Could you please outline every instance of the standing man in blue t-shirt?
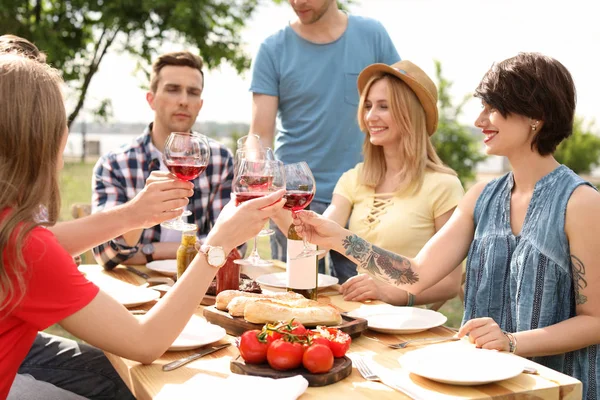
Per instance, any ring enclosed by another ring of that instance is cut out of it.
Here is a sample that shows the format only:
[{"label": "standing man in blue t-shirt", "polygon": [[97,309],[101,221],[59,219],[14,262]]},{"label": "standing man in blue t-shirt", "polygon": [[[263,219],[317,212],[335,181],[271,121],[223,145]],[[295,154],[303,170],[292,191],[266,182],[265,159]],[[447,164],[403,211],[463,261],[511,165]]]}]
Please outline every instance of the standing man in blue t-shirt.
[{"label": "standing man in blue t-shirt", "polygon": [[[364,137],[357,124],[357,110],[358,102],[357,77],[362,69],[373,63],[392,64],[401,60],[385,28],[376,20],[347,14],[338,8],[336,0],[288,0],[298,18],[265,40],[261,45],[253,63],[251,89],[253,95],[252,118],[250,132],[259,134],[265,145],[270,145],[275,137],[275,156],[285,163],[306,161],[312,170],[316,181],[316,196],[309,208],[321,214],[331,201],[333,189],[341,174],[353,167],[362,159],[361,148]],[[286,251],[286,237],[278,230],[271,240],[272,256],[285,261]],[[334,274],[336,255],[332,254]],[[280,121],[275,135],[276,118]]]}]

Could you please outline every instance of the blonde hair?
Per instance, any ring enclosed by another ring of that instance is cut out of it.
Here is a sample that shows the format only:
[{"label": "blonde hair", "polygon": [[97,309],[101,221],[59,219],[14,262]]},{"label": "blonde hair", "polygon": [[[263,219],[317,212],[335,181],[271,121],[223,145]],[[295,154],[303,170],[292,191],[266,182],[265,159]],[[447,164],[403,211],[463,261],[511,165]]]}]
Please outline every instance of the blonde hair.
[{"label": "blonde hair", "polygon": [[48,210],[48,218],[44,224],[55,224],[60,206],[60,201],[57,164],[62,141],[66,132],[66,115],[60,86],[61,80],[57,72],[47,65],[17,55],[0,55],[0,144],[0,210],[0,314],[5,314],[17,306],[25,294],[25,280],[27,269],[22,251],[27,234],[40,223],[35,219],[42,205]]},{"label": "blonde hair", "polygon": [[375,187],[382,183],[386,175],[387,167],[382,147],[374,145],[370,142],[369,132],[365,120],[365,105],[370,89],[375,82],[385,80],[388,84],[388,107],[392,117],[401,133],[402,139],[399,144],[400,157],[403,162],[401,170],[398,175],[399,180],[395,190],[399,192],[407,190],[414,193],[418,192],[422,186],[426,169],[457,176],[455,171],[445,165],[438,156],[432,144],[426,129],[426,117],[424,109],[414,92],[401,80],[389,74],[380,73],[374,75],[367,83],[361,95],[357,115],[359,127],[366,135],[363,145],[364,164],[360,174],[360,183],[371,187]]}]

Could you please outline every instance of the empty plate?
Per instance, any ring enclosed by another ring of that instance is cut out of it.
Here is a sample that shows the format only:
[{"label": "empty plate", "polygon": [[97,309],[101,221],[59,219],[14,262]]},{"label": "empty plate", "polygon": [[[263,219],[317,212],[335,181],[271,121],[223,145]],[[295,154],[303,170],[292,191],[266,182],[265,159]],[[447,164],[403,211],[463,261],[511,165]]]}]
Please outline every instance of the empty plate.
[{"label": "empty plate", "polygon": [[120,303],[126,307],[133,307],[153,301],[160,297],[160,292],[143,287],[138,287],[131,285],[126,286],[128,287],[120,286],[102,289]]},{"label": "empty plate", "polygon": [[480,385],[512,378],[520,374],[524,368],[523,359],[513,355],[492,350],[477,349],[471,343],[460,342],[434,345],[412,351],[400,357],[399,361],[402,367],[415,374],[429,379],[444,383],[458,385]]},{"label": "empty plate", "polygon": [[[286,288],[287,274],[285,271],[280,273],[275,273],[263,275],[257,278],[256,281],[261,285],[263,285],[280,288]],[[338,278],[328,275],[318,274],[318,287],[321,288],[330,286],[334,285],[338,283]]]},{"label": "empty plate", "polygon": [[170,276],[177,274],[177,264],[175,259],[171,259],[167,260],[159,260],[148,263],[146,265],[147,268],[154,271]]},{"label": "empty plate", "polygon": [[368,328],[375,331],[394,334],[406,334],[420,332],[442,325],[447,321],[447,317],[440,313],[432,310],[412,307],[398,307],[385,304],[381,305],[364,305],[357,309],[347,313],[349,315],[353,317],[363,318],[368,321]]},{"label": "empty plate", "polygon": [[194,315],[187,324],[181,333],[169,348],[168,351],[183,351],[197,348],[220,340],[226,336],[226,332],[224,328],[210,323],[198,316]]}]

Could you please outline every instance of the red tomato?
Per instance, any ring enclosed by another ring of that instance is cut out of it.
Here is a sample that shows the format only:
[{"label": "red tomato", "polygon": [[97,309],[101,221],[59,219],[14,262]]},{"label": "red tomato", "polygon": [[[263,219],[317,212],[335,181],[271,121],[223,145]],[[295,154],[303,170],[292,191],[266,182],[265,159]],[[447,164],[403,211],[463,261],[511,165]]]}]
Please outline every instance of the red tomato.
[{"label": "red tomato", "polygon": [[250,330],[245,332],[241,335],[238,347],[241,355],[247,364],[259,364],[264,363],[267,359],[268,341],[264,335],[258,330]]},{"label": "red tomato", "polygon": [[[299,340],[305,339],[308,331],[301,323],[291,320],[293,321],[285,322],[283,321],[276,324],[270,324],[266,325],[264,329],[267,330],[274,340],[282,338],[286,333],[297,335]],[[276,333],[274,330],[280,331]]]},{"label": "red tomato", "polygon": [[314,331],[309,331],[310,341],[311,344],[321,344],[325,345],[329,347],[329,339],[323,336],[318,332]]},{"label": "red tomato", "polygon": [[304,351],[304,348],[302,344],[297,342],[294,343],[286,341],[282,339],[277,339],[268,347],[267,354],[267,361],[272,368],[278,370],[287,370],[299,367],[302,363],[302,359]]},{"label": "red tomato", "polygon": [[332,368],[334,361],[334,357],[330,348],[326,345],[317,343],[309,346],[305,351],[302,360],[303,366],[310,372],[315,374],[328,372]]},{"label": "red tomato", "polygon": [[319,335],[328,339],[330,348],[335,358],[339,358],[344,356],[349,348],[351,343],[351,338],[348,334],[336,328],[329,328],[321,326],[314,331],[316,335]]}]

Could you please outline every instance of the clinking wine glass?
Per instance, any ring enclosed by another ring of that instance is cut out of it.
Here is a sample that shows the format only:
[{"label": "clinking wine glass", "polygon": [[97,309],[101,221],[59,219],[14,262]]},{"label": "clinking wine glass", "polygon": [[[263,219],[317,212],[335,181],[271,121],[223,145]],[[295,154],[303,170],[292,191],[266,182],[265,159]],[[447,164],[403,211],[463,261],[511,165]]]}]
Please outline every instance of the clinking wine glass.
[{"label": "clinking wine glass", "polygon": [[[207,138],[203,134],[188,132],[174,132],[170,134],[165,143],[163,154],[163,160],[168,170],[180,179],[191,181],[198,177],[207,167],[210,157],[210,146]],[[163,222],[161,226],[165,228],[184,231],[197,230],[197,225],[184,222],[182,217],[191,215],[190,211],[186,210],[177,218]]]},{"label": "clinking wine glass", "polygon": [[[240,146],[236,152],[234,160],[234,180],[238,176],[238,172],[241,160],[257,161],[262,160],[267,160],[274,161],[275,159],[274,154],[271,148],[266,148],[260,147],[260,148],[249,146],[251,147],[246,147]],[[268,236],[274,234],[274,230],[269,228],[263,228],[258,234],[258,236]],[[252,143],[256,144],[258,139],[258,135],[252,135],[256,137],[255,141]],[[238,140],[238,145],[240,145],[240,141],[244,138]],[[251,135],[249,135],[244,137],[245,138]]]},{"label": "clinking wine glass", "polygon": [[[236,206],[246,201],[264,196],[274,191],[285,188],[285,173],[283,163],[273,160],[260,160],[256,161],[252,160],[242,159],[233,184],[233,192],[235,196]],[[244,265],[267,266],[271,266],[273,262],[262,259],[259,254],[257,248],[257,236],[254,237],[254,247],[251,253],[246,259],[240,260],[234,260],[234,262]]]},{"label": "clinking wine glass", "polygon": [[[316,184],[312,172],[306,162],[299,162],[285,165],[286,189],[286,201],[284,208],[292,211],[293,214],[305,208],[310,204],[314,197],[316,188]],[[302,235],[304,248],[303,251],[291,259],[296,259],[321,255],[326,253],[326,250],[311,249],[308,245],[305,235]]]}]

